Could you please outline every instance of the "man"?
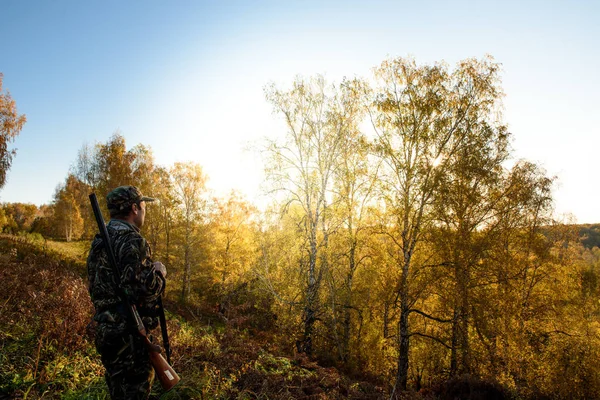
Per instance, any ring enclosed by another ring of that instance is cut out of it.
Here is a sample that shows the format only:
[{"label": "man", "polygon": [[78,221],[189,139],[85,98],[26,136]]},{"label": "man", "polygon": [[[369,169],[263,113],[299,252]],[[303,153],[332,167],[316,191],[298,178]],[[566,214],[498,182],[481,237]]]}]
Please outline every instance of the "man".
[{"label": "man", "polygon": [[[130,316],[121,297],[100,236],[98,234],[92,243],[87,262],[90,295],[95,308],[94,319],[97,323],[95,343],[106,370],[105,377],[112,399],[148,399],[154,377],[154,372],[149,359],[149,353],[140,336],[133,331]],[[128,297],[131,305],[135,305],[148,332],[158,326],[158,319],[156,311],[156,302],[164,290],[167,272],[163,263],[151,261],[151,251],[147,242],[139,233],[145,221],[146,203],[156,199],[143,196],[135,186],[121,186],[110,192],[106,197],[111,219],[107,225],[107,229],[120,273],[121,287]]]}]

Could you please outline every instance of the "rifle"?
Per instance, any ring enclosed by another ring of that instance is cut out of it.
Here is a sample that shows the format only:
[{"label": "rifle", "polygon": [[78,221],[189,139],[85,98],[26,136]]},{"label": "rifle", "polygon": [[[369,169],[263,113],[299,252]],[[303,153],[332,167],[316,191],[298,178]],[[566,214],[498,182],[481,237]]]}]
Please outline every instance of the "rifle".
[{"label": "rifle", "polygon": [[[133,322],[137,332],[143,339],[145,345],[149,352],[150,362],[154,369],[163,389],[167,391],[171,389],[180,381],[180,377],[160,353],[161,349],[158,345],[152,343],[149,339],[141,318],[135,306],[129,302],[129,298],[122,288],[120,280],[120,275],[116,260],[108,234],[106,226],[103,219],[95,193],[91,193],[89,197],[103,242],[107,253],[109,263],[113,271],[117,284],[118,289]],[[159,303],[162,315],[161,320],[164,319],[164,312],[161,299]],[[169,358],[170,349],[167,338],[167,357]],[[166,323],[163,332],[163,340],[166,332]],[[164,325],[161,322],[161,331]]]},{"label": "rifle", "polygon": [[157,301],[159,312],[159,318],[161,330],[162,337],[168,364],[171,364],[170,355],[171,357],[171,350],[168,335],[165,316],[164,309],[162,301],[162,297],[159,297]]}]

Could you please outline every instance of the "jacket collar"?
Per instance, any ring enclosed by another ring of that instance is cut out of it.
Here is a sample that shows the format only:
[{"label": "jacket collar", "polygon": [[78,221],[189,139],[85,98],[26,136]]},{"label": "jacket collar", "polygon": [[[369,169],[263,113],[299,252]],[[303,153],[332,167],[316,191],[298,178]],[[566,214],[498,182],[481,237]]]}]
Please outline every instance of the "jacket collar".
[{"label": "jacket collar", "polygon": [[140,232],[140,229],[136,226],[124,220],[116,219],[111,219],[108,224],[112,229],[119,230],[130,230],[134,231],[138,233]]}]

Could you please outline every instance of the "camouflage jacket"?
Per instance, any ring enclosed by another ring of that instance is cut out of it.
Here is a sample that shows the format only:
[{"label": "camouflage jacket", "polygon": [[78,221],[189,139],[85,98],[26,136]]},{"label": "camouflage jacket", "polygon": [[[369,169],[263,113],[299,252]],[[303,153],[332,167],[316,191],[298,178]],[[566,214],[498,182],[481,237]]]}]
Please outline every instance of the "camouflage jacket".
[{"label": "camouflage jacket", "polygon": [[[152,264],[150,247],[145,239],[141,235],[138,228],[125,221],[113,219],[106,225],[120,273],[121,286],[129,298],[130,304],[135,305],[147,328],[152,329],[158,325],[158,318],[156,314],[156,301],[164,290],[165,280]],[[128,318],[112,269],[109,264],[106,252],[99,233],[92,242],[87,261],[89,292],[96,311],[94,318],[97,322],[109,322],[122,321]]]}]

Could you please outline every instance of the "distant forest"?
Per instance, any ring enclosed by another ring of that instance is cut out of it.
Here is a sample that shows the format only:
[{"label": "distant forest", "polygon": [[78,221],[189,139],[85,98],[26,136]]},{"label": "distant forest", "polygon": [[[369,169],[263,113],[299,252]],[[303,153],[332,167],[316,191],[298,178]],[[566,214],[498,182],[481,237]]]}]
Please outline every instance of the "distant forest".
[{"label": "distant forest", "polygon": [[588,249],[595,247],[600,247],[600,224],[584,224],[576,226],[578,230],[578,234],[583,245]]}]

